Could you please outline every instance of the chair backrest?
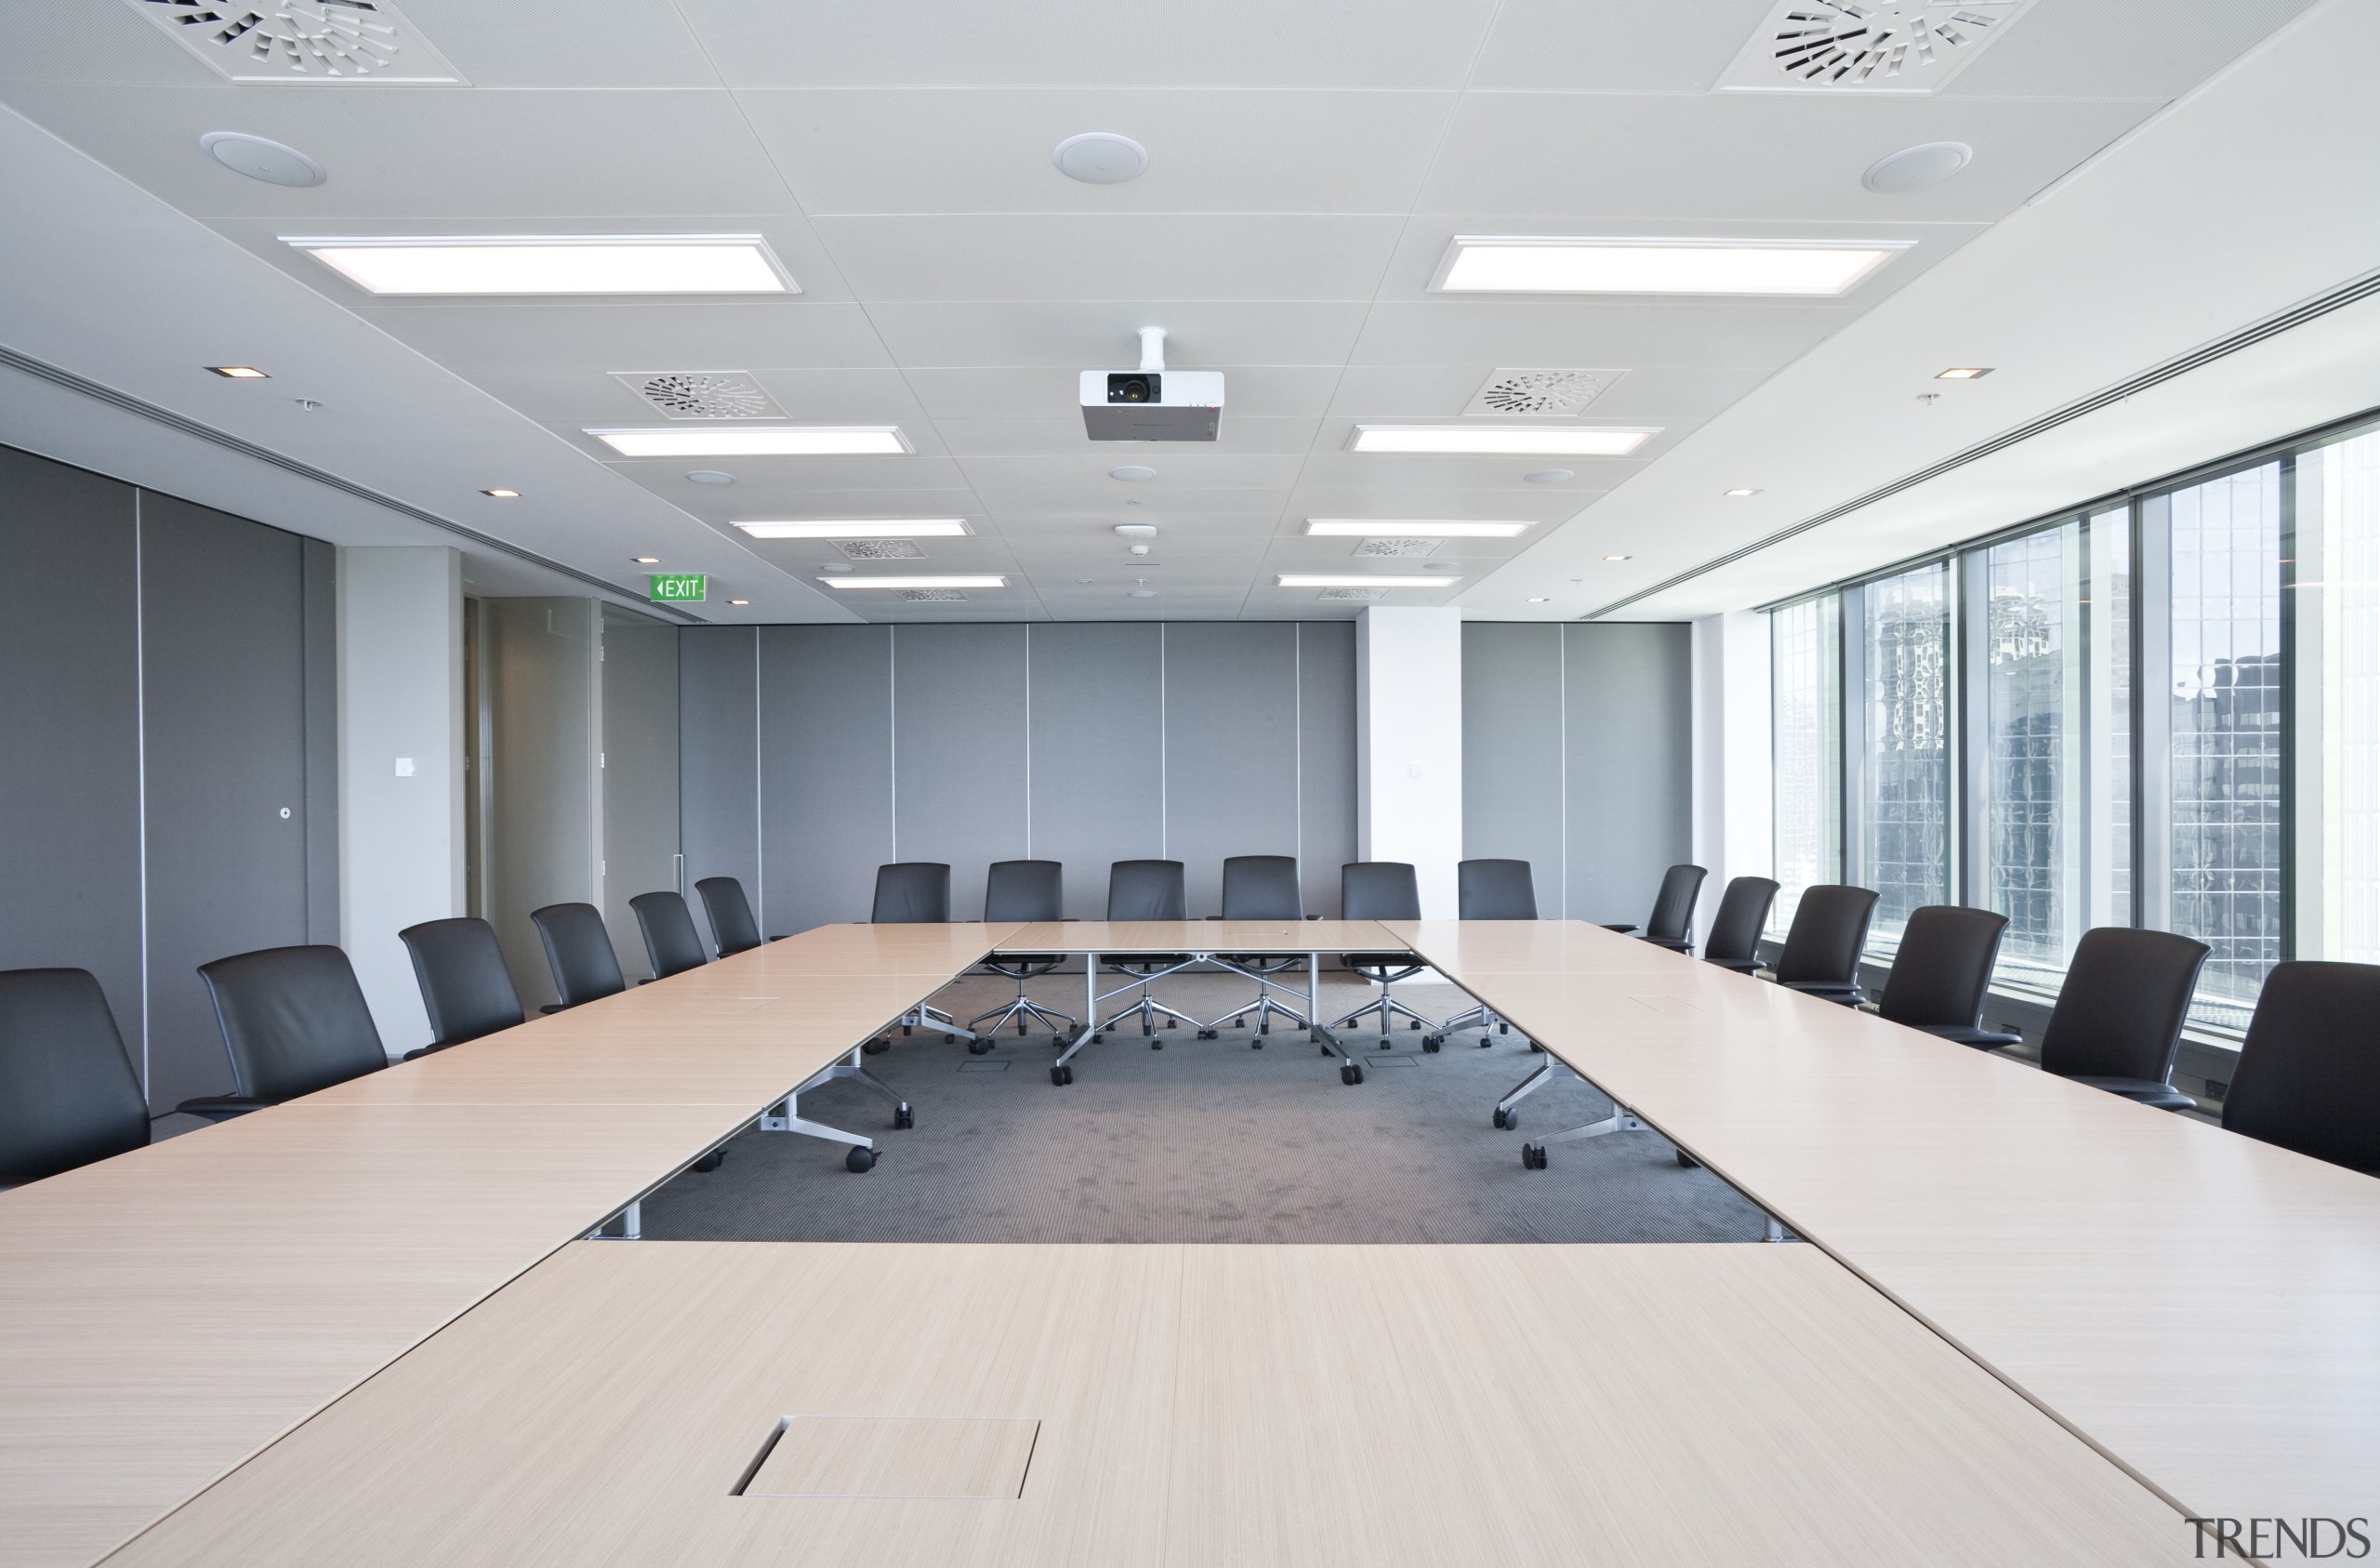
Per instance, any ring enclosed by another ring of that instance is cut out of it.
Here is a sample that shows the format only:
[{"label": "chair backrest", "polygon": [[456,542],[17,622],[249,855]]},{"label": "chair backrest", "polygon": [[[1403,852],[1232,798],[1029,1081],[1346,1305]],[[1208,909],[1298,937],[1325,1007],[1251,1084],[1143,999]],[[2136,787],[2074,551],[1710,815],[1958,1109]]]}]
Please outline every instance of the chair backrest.
[{"label": "chair backrest", "polygon": [[1342,865],[1342,919],[1420,919],[1421,915],[1416,869],[1408,863],[1363,862]]},{"label": "chair backrest", "polygon": [[948,923],[950,866],[940,863],[894,863],[879,866],[870,921],[874,923]]},{"label": "chair backrest", "polygon": [[1882,1017],[1910,1025],[1949,1025],[1970,1029],[1978,1028],[1993,966],[2008,922],[2005,916],[1990,911],[1964,906],[1930,905],[1911,912],[1877,1006]]},{"label": "chair backrest", "polygon": [[523,1022],[523,1010],[492,927],[482,918],[454,917],[416,924],[398,933],[410,954],[436,1045],[450,1045],[480,1037]]},{"label": "chair backrest", "polygon": [[537,927],[560,1002],[566,1008],[625,992],[626,982],[600,913],[591,903],[569,903],[546,906],[532,912],[531,920]]},{"label": "chair backrest", "polygon": [[1772,879],[1750,876],[1732,878],[1723,893],[1704,945],[1704,957],[1717,961],[1748,961],[1756,958],[1759,940],[1765,927],[1780,884]]},{"label": "chair backrest", "polygon": [[2224,1100],[2222,1124],[2226,1128],[2359,1171],[2380,1176],[2380,966],[2319,961],[2281,962],[2267,976]]},{"label": "chair backrest", "polygon": [[280,1102],[386,1067],[389,1060],[347,955],[335,945],[297,945],[262,950],[218,959],[197,969],[208,987],[239,1094]]},{"label": "chair backrest", "polygon": [[708,960],[683,898],[674,890],[661,890],[637,895],[630,900],[655,978],[664,978],[704,966]]},{"label": "chair backrest", "polygon": [[1466,859],[1458,864],[1458,917],[1466,920],[1536,920],[1539,916],[1534,893],[1531,863],[1524,859]]},{"label": "chair backrest", "polygon": [[701,879],[694,885],[705,904],[719,956],[723,957],[762,946],[762,936],[739,879],[723,876]]},{"label": "chair backrest", "polygon": [[1231,856],[1223,861],[1220,913],[1225,919],[1302,920],[1303,913],[1298,863],[1294,857],[1273,855]]},{"label": "chair backrest", "polygon": [[1183,920],[1187,918],[1184,869],[1182,862],[1170,860],[1129,860],[1113,862],[1105,917],[1109,920]]},{"label": "chair backrest", "polygon": [[2171,932],[2101,926],[2085,931],[2076,945],[2041,1042],[2041,1067],[2064,1076],[2103,1076],[2168,1083],[2194,985],[2209,950],[2207,944]]},{"label": "chair backrest", "polygon": [[146,1144],[149,1140],[148,1109],[101,988],[89,971],[69,968],[35,968],[0,972],[0,1186],[22,1184]]},{"label": "chair backrest", "polygon": [[984,916],[986,922],[1054,922],[1063,919],[1063,866],[1061,862],[1043,860],[1013,860],[992,863],[987,873]]},{"label": "chair backrest", "polygon": [[1690,936],[1694,908],[1707,873],[1704,867],[1679,863],[1667,868],[1645,929],[1646,936],[1654,940],[1684,942]]},{"label": "chair backrest", "polygon": [[1874,890],[1842,885],[1820,885],[1805,888],[1773,972],[1780,982],[1816,982],[1855,984],[1858,962],[1879,895]]}]

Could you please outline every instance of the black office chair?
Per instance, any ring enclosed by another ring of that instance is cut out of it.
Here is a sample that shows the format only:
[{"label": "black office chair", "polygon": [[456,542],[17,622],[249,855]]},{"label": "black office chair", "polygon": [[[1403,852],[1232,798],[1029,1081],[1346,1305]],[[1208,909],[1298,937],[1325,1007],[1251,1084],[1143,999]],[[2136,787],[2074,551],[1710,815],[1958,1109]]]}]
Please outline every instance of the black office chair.
[{"label": "black office chair", "polygon": [[[1342,919],[1419,920],[1421,914],[1415,866],[1406,863],[1350,863],[1342,866]],[[1428,968],[1409,953],[1342,955],[1343,967],[1382,988],[1380,995],[1327,1026],[1333,1031],[1375,1012],[1380,1015],[1381,1049],[1393,1049],[1393,1019],[1401,1016],[1408,1021],[1408,1030],[1429,1030],[1422,1043],[1425,1051],[1438,1050],[1445,1037],[1427,1018],[1393,998],[1391,985]],[[1351,1057],[1342,1069],[1342,1082],[1361,1083],[1362,1067]]]},{"label": "black office chair", "polygon": [[2196,1101],[2169,1084],[2191,995],[2209,948],[2204,943],[2169,932],[2102,926],[2086,931],[2078,942],[2041,1042],[2041,1067],[2046,1072],[2163,1110],[2194,1110]]},{"label": "black office chair", "polygon": [[[1063,920],[1063,867],[1060,862],[1042,860],[1010,860],[991,863],[987,875],[984,916],[986,923],[1053,923]],[[970,1053],[984,1054],[992,1048],[994,1035],[1012,1020],[1021,1037],[1027,1034],[1027,1019],[1038,1020],[1057,1037],[1075,1032],[1078,1020],[1044,1008],[1027,996],[1025,981],[1055,970],[1064,962],[1064,955],[999,955],[985,960],[981,968],[1016,981],[1016,997],[1011,1004],[971,1019],[968,1027],[976,1035],[969,1044]]]},{"label": "black office chair", "polygon": [[1921,906],[1910,916],[1875,1010],[1886,1020],[1957,1043],[1986,1049],[2019,1044],[2021,1035],[1983,1030],[1980,1022],[1992,970],[2008,920],[1995,912],[1963,906]]},{"label": "black office chair", "polygon": [[220,959],[198,967],[210,994],[232,1073],[234,1093],[185,1100],[177,1110],[218,1122],[326,1088],[389,1065],[387,1055],[349,960],[336,945],[301,945],[267,949]]},{"label": "black office chair", "polygon": [[2221,1121],[2225,1128],[2363,1173],[2380,1177],[2380,966],[2319,961],[2281,962],[2267,975],[2224,1100]]},{"label": "black office chair", "polygon": [[600,911],[587,903],[568,903],[546,906],[532,912],[560,1000],[540,1008],[541,1012],[552,1013],[622,993],[628,987]]},{"label": "black office chair", "polygon": [[723,876],[698,879],[694,888],[703,900],[715,941],[717,955],[722,958],[764,945],[761,932],[738,878]]},{"label": "black office chair", "polygon": [[705,966],[708,961],[684,900],[674,890],[661,890],[637,895],[628,901],[634,913],[656,979],[666,978]]},{"label": "black office chair", "polygon": [[[1105,917],[1109,922],[1187,920],[1184,868],[1182,861],[1144,859],[1113,862]],[[1137,984],[1120,988],[1111,995],[1136,989],[1136,1000],[1093,1027],[1092,1039],[1097,1040],[1128,1020],[1138,1018],[1143,1034],[1150,1037],[1152,1049],[1163,1049],[1163,1042],[1156,1037],[1156,1020],[1163,1017],[1167,1030],[1185,1021],[1203,1029],[1198,1020],[1156,1002],[1149,988],[1154,981],[1194,966],[1198,961],[1194,955],[1173,954],[1109,957],[1103,963],[1107,971],[1132,976]]]},{"label": "black office chair", "polygon": [[100,986],[88,971],[71,968],[32,968],[0,972],[0,1189],[20,1185],[146,1145],[151,1140],[149,1110]]},{"label": "black office chair", "polygon": [[[1299,863],[1293,856],[1250,855],[1225,858],[1223,869],[1220,920],[1253,920],[1302,922],[1304,916]],[[1273,977],[1302,968],[1306,960],[1302,955],[1216,955],[1210,961],[1255,982],[1258,994],[1249,1005],[1228,1015],[1231,1028],[1244,1027],[1252,1013],[1258,1025],[1250,1048],[1261,1049],[1273,1015],[1278,1015],[1295,1028],[1311,1029],[1312,1020],[1276,999],[1275,992],[1284,989]],[[1221,1019],[1200,1030],[1203,1037],[1216,1038]]]},{"label": "black office chair", "polygon": [[[1706,872],[1704,868],[1686,863],[1670,866],[1665,873],[1653,908],[1641,939],[1673,951],[1689,951],[1692,944],[1692,916]],[[1634,924],[1606,924],[1605,929],[1624,934],[1637,930]]]},{"label": "black office chair", "polygon": [[1765,928],[1780,884],[1772,879],[1755,876],[1739,876],[1730,881],[1723,894],[1704,945],[1703,960],[1739,972],[1750,974],[1759,968],[1758,943]]},{"label": "black office chair", "polygon": [[[879,866],[871,912],[871,924],[945,924],[950,921],[950,866],[941,863],[892,863]],[[965,1037],[972,1050],[980,1043],[977,1034],[945,1012],[921,1003],[896,1021],[904,1036],[921,1027],[942,1031],[945,1044]],[[867,1050],[874,1055],[891,1048],[889,1033],[868,1043]]]},{"label": "black office chair", "polygon": [[1862,1000],[1858,982],[1858,965],[1879,895],[1874,890],[1842,885],[1818,885],[1805,889],[1772,975],[1778,984],[1850,1007]]},{"label": "black office chair", "polygon": [[432,1045],[406,1054],[406,1061],[521,1024],[525,1016],[492,927],[482,918],[454,917],[416,924],[398,933],[409,952],[433,1035]]},{"label": "black office chair", "polygon": [[[1458,863],[1458,917],[1462,920],[1535,920],[1540,918],[1534,894],[1532,866],[1527,860],[1480,858],[1465,860]],[[1484,1031],[1478,1044],[1484,1049],[1493,1045],[1487,1032],[1491,1023],[1498,1034],[1509,1033],[1510,1023],[1482,1002],[1448,1019],[1436,1032],[1442,1040],[1461,1030],[1476,1027]]]}]

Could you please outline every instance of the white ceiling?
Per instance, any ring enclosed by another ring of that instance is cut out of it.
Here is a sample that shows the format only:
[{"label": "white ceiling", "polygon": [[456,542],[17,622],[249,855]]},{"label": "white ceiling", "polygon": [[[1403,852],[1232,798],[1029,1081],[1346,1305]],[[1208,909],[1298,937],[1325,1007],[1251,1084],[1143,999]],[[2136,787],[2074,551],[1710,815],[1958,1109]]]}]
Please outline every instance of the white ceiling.
[{"label": "white ceiling", "polygon": [[[1213,0],[1198,7],[892,0],[869,6],[628,0],[553,6],[404,0],[403,10],[473,86],[228,86],[120,0],[12,0],[0,115],[0,342],[609,581],[631,582],[636,553],[715,577],[708,620],[1283,617],[1354,613],[1271,574],[1353,567],[1355,541],[1302,538],[1305,516],[1529,519],[1535,538],[1445,545],[1460,591],[1395,595],[1499,618],[1580,614],[2335,282],[2374,261],[2368,204],[2314,198],[2321,159],[2268,160],[2323,128],[2368,150],[2374,123],[2350,61],[2370,57],[2374,7],[2336,0],[2212,87],[2200,86],[2307,7],[2307,0],[2164,0],[2152,23],[2104,0],[2042,0],[1939,95],[1850,98],[1712,93],[1769,0]],[[277,241],[281,233],[759,232],[802,285],[799,297],[679,302],[374,300]],[[1425,286],[1458,232],[1896,239],[1913,246],[1842,301],[1446,297]],[[346,543],[443,538],[436,530],[106,416],[63,392],[0,379],[8,439]],[[1664,432],[1627,460],[1354,456],[1342,449],[1358,419],[1452,421],[1495,366],[1627,368],[1584,422],[1659,425]],[[913,456],[626,461],[582,429],[656,421],[613,371],[748,370],[796,420],[902,425]],[[1627,611],[1663,617],[1730,608],[1921,547],[1976,509],[2083,484],[2070,451],[1969,502],[1852,518]],[[945,606],[817,589],[827,546],[746,541],[737,518],[967,516],[973,538],[925,541],[926,567],[1014,573],[1015,587]],[[1075,407],[1075,371],[1132,362],[1145,324],[1168,328],[1170,363],[1225,371],[1230,401],[1214,445],[1090,443]],[[201,154],[198,136],[230,128],[291,142],[330,172],[310,191],[248,181]],[[1939,138],[1973,144],[1974,165],[1931,191],[1879,197],[1858,177],[1883,153]],[[1057,139],[1098,128],[1146,143],[1148,172],[1119,187],[1075,184],[1050,166]],[[477,551],[473,575],[495,591],[554,591],[568,583]],[[1913,397],[1953,362],[2002,367],[1920,414]],[[1156,522],[1155,564],[1130,564],[1114,523]],[[222,383],[207,362],[260,363],[272,382]],[[2196,90],[2038,205],[2028,201]],[[732,471],[734,487],[690,484],[690,468]],[[1145,484],[1107,478],[1123,462],[1158,469]],[[1711,500],[1735,483],[1763,487],[1750,504]]]}]

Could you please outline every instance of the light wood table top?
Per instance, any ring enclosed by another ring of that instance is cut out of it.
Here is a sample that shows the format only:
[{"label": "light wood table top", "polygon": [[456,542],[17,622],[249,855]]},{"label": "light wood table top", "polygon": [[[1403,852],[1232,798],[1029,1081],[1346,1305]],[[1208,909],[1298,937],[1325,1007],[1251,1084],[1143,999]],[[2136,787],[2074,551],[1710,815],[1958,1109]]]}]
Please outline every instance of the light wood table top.
[{"label": "light wood table top", "polygon": [[[1576,923],[1554,943],[1574,945],[1583,959],[1570,973],[1473,968],[1545,949],[1424,927],[1410,934],[1435,964],[1599,1087],[2196,1515],[2380,1516],[2380,1181],[2113,1096]],[[1521,1135],[1555,1129],[1540,1116]]]},{"label": "light wood table top", "polygon": [[1019,927],[1014,923],[959,923],[952,924],[847,924],[821,926],[735,956],[748,962],[742,972],[758,980],[789,980],[797,977],[917,974],[945,981],[965,969]]},{"label": "light wood table top", "polygon": [[1365,952],[1401,949],[1406,943],[1391,939],[1381,923],[1367,920],[1270,921],[1073,921],[1029,924],[1016,929],[998,942],[999,951],[1012,953],[1121,953],[1143,952],[1258,953]]},{"label": "light wood table top", "polygon": [[574,1245],[124,1548],[111,1568],[488,1568],[588,1563],[979,1565],[1519,1565],[2133,1568],[2190,1561],[2190,1531],[2167,1506],[1813,1248],[1780,1246],[1099,1246],[640,1243]]}]

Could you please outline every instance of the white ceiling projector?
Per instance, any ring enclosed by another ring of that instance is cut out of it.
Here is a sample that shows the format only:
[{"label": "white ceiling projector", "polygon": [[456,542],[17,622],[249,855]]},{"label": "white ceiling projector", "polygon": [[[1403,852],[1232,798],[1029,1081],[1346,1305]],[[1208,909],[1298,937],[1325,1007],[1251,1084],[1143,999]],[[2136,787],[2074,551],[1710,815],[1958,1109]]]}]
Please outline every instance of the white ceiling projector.
[{"label": "white ceiling projector", "polygon": [[1138,369],[1122,371],[1086,370],[1080,374],[1079,398],[1088,437],[1093,441],[1215,441],[1224,398],[1224,376],[1219,371],[1168,371],[1163,364],[1164,328],[1141,328],[1142,362]]}]

